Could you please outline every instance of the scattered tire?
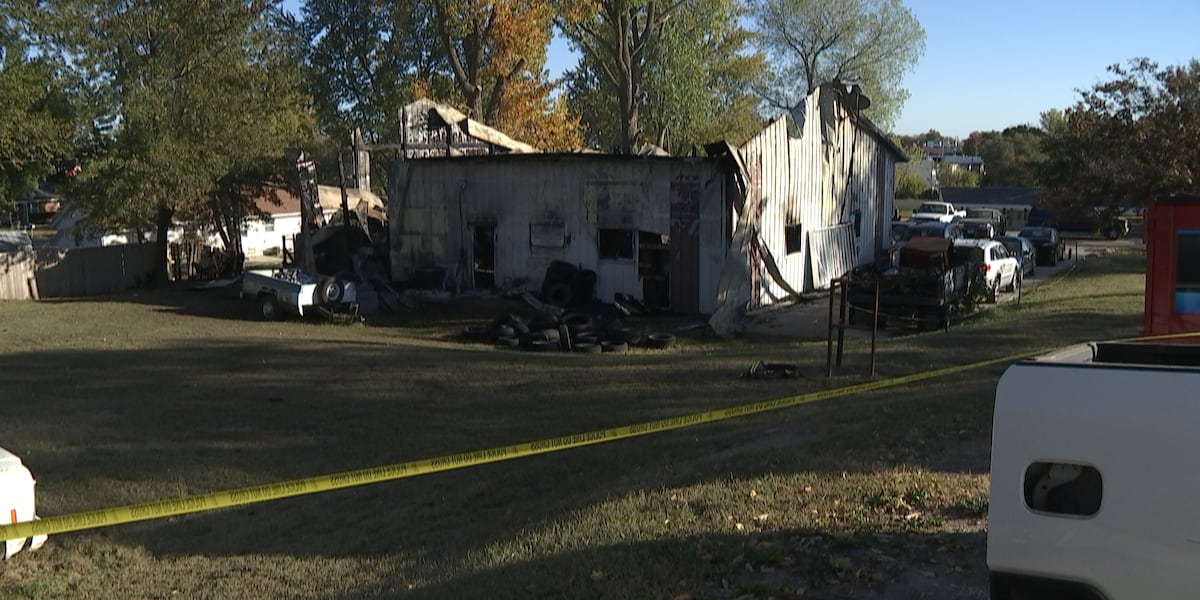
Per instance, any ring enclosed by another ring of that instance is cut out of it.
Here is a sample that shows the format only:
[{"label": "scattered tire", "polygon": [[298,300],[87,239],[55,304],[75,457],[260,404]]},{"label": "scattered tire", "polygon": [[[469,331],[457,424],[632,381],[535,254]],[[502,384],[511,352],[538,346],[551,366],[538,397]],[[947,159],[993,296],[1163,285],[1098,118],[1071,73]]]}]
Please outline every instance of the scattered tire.
[{"label": "scattered tire", "polygon": [[560,320],[561,324],[567,326],[571,332],[578,333],[591,330],[594,325],[593,319],[585,313],[567,313]]},{"label": "scattered tire", "polygon": [[516,338],[517,334],[514,328],[508,325],[502,325],[495,328],[495,332],[498,337],[503,337]]},{"label": "scattered tire", "polygon": [[461,337],[468,340],[481,340],[489,337],[492,331],[492,327],[485,325],[469,325],[464,327],[461,333]]},{"label": "scattered tire", "polygon": [[520,341],[518,338],[514,337],[501,336],[496,339],[496,348],[513,348],[518,346]]},{"label": "scattered tire", "polygon": [[259,296],[258,306],[261,316],[266,320],[270,321],[279,319],[281,315],[278,302],[275,296],[267,294],[263,294]]},{"label": "scattered tire", "polygon": [[646,345],[652,348],[661,349],[669,348],[675,344],[676,340],[676,336],[668,333],[654,333],[646,336]]},{"label": "scattered tire", "polygon": [[562,307],[568,306],[571,302],[573,297],[573,292],[570,284],[562,283],[557,283],[547,286],[543,300],[549,304]]},{"label": "scattered tire", "polygon": [[332,277],[322,279],[316,291],[319,302],[323,304],[334,304],[342,302],[345,296],[345,284],[337,279]]},{"label": "scattered tire", "polygon": [[511,327],[518,336],[528,334],[530,331],[530,326],[522,319],[518,317],[514,317],[506,326]]},{"label": "scattered tire", "polygon": [[529,330],[535,332],[547,329],[557,329],[559,325],[559,320],[554,314],[547,312],[540,312],[533,317],[528,326]]},{"label": "scattered tire", "polygon": [[603,349],[599,343],[589,342],[581,342],[574,344],[573,349],[574,352],[590,354],[601,353]]},{"label": "scattered tire", "polygon": [[628,351],[629,346],[626,342],[618,340],[612,340],[610,341],[605,341],[601,342],[601,347],[603,352],[614,353],[624,353]]},{"label": "scattered tire", "polygon": [[546,340],[532,340],[529,345],[529,350],[536,352],[546,352],[557,351],[559,348],[557,340],[553,342]]},{"label": "scattered tire", "polygon": [[598,346],[600,341],[599,337],[597,335],[589,333],[585,333],[579,335],[575,337],[573,341],[578,344],[579,343],[586,343],[593,344]]},{"label": "scattered tire", "polygon": [[543,340],[557,343],[561,337],[559,330],[555,328],[547,328],[530,335],[540,335]]}]

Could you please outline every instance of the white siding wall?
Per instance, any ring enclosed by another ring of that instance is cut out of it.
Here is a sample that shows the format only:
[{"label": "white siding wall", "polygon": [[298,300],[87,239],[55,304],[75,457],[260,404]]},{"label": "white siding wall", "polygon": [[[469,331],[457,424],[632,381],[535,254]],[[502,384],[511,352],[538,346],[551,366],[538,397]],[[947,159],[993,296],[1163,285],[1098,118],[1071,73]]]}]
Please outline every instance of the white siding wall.
[{"label": "white siding wall", "polygon": [[[823,89],[813,93],[792,115],[782,115],[739,150],[748,171],[752,207],[757,201],[760,212],[759,236],[763,246],[771,253],[788,285],[802,293],[829,286],[827,268],[817,268],[821,281],[814,281],[814,265],[843,265],[842,270],[872,261],[877,251],[877,214],[882,209],[887,210],[884,227],[890,219],[894,155],[838,102],[822,101],[821,93],[830,93]],[[762,262],[753,266],[758,285],[753,305],[769,305],[787,296],[786,291],[768,275]],[[798,252],[787,253],[785,234],[787,225],[800,223],[804,238]],[[856,210],[860,215],[859,236],[833,235],[832,228],[852,226]],[[821,258],[808,255],[813,251],[829,253]],[[881,172],[886,174],[883,190],[879,188]],[[829,240],[840,240],[835,247]]]},{"label": "white siding wall", "polygon": [[[608,301],[618,292],[643,297],[636,256],[632,259],[599,259],[597,236],[599,227],[670,233],[671,182],[678,176],[698,178],[702,185],[700,233],[701,241],[700,290],[701,310],[714,308],[719,271],[725,248],[724,182],[715,161],[692,159],[631,159],[626,157],[529,155],[400,161],[395,164],[389,192],[389,221],[392,243],[392,277],[398,280],[411,279],[420,266],[440,265],[467,287],[470,283],[471,226],[479,222],[496,227],[495,283],[498,287],[539,286],[550,263],[558,259],[597,272],[597,298]],[[563,243],[557,248],[535,242],[561,227]]]}]

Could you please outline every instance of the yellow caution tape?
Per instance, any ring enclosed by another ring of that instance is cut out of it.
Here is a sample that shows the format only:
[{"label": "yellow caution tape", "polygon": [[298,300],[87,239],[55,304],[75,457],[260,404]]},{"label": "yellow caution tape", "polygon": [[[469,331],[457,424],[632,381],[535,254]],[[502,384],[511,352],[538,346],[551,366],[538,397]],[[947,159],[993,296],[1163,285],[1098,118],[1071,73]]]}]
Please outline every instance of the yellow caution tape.
[{"label": "yellow caution tape", "polygon": [[811,402],[893,387],[1020,359],[1033,354],[1024,353],[920,373],[715,410],[529,442],[407,462],[158,501],[42,518],[38,520],[0,525],[0,540],[14,539],[84,530],[231,507],[406,478],[541,454],[666,431],[794,406]]}]

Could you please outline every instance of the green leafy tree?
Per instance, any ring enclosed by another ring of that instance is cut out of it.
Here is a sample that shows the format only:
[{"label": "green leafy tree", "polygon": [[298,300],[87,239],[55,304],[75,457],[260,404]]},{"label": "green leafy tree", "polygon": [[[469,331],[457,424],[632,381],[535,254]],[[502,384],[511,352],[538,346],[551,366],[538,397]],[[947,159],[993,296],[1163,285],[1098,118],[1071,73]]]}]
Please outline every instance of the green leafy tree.
[{"label": "green leafy tree", "polygon": [[104,133],[72,189],[72,196],[93,224],[156,232],[160,251],[159,277],[166,275],[166,231],[176,219],[190,221],[205,219],[217,226],[233,251],[240,253],[240,221],[252,205],[247,194],[234,199],[227,192],[239,181],[256,182],[272,173],[282,176],[274,160],[309,134],[312,126],[296,65],[283,53],[277,30],[270,26],[271,5],[268,1],[217,0],[201,3],[167,0],[135,5],[115,0],[81,5],[74,46],[57,48],[101,86],[98,95],[109,102],[102,108],[113,127]]},{"label": "green leafy tree", "polygon": [[566,104],[555,99],[553,93],[556,83],[548,80],[545,65],[547,48],[552,38],[554,13],[550,0],[509,0],[489,2],[474,0],[439,0],[433,3],[432,13],[442,51],[459,99],[471,117],[537,147],[564,150],[579,145],[581,125],[566,111]]},{"label": "green leafy tree", "polygon": [[619,151],[630,154],[643,139],[643,131],[640,116],[646,91],[646,74],[653,46],[657,44],[667,19],[689,0],[558,0],[559,15],[556,22],[566,37],[574,43],[598,77],[592,76],[615,98]]},{"label": "green leafy tree", "polygon": [[315,105],[320,130],[332,138],[347,143],[351,129],[361,128],[368,141],[375,142],[388,138],[395,128],[401,107],[423,94],[442,99],[453,90],[447,66],[433,23],[433,4],[417,0],[400,0],[388,3],[362,2],[355,0],[305,0],[301,21],[289,23],[303,43],[295,48],[295,60],[304,64],[309,88]]},{"label": "green leafy tree", "polygon": [[760,92],[767,103],[778,108],[790,108],[822,83],[830,81],[859,82],[872,101],[865,113],[886,128],[893,122],[909,94],[902,86],[903,75],[917,64],[925,49],[925,31],[911,11],[899,0],[757,0],[752,4],[762,47],[775,65],[772,75]]},{"label": "green leafy tree", "polygon": [[0,10],[11,16],[0,22],[0,216],[12,213],[14,200],[33,191],[43,181],[65,166],[63,159],[70,155],[73,129],[73,113],[65,87],[52,62],[43,58],[32,58],[28,38],[23,30],[25,23],[13,17],[20,16],[22,8],[0,0]]},{"label": "green leafy tree", "polygon": [[[636,97],[639,134],[636,140],[655,143],[673,153],[684,154],[708,142],[725,138],[740,144],[762,128],[762,120],[756,110],[757,100],[750,91],[764,69],[764,56],[749,51],[750,33],[739,25],[745,9],[732,0],[694,0],[677,9],[663,24],[657,37],[646,53],[642,73],[641,93]],[[622,149],[622,121],[614,88],[606,74],[603,54],[584,52],[579,66],[566,75],[567,95],[573,111],[583,116],[588,128],[587,141],[593,146]]]},{"label": "green leafy tree", "polygon": [[902,199],[926,198],[931,190],[931,181],[918,172],[927,164],[928,156],[922,143],[911,139],[907,141],[893,135],[893,141],[902,148],[909,158],[909,162],[897,164],[895,175],[895,198]]},{"label": "green leafy tree", "polygon": [[977,131],[972,131],[963,142],[962,152],[966,155],[979,155],[981,145],[984,138],[984,133]]},{"label": "green leafy tree", "polygon": [[1185,65],[1161,68],[1149,59],[1133,59],[1126,66],[1114,65],[1108,69],[1114,78],[1082,93],[1082,99],[1074,106],[1064,111],[1061,120],[1053,115],[1044,115],[1043,122],[1049,125],[1044,145],[1048,158],[1044,174],[1044,180],[1060,210],[1079,210],[1105,204],[1111,209],[1127,204],[1138,204],[1151,194],[1170,192],[1200,192],[1200,106],[1200,61],[1194,60]]},{"label": "green leafy tree", "polygon": [[666,21],[659,42],[651,47],[647,71],[644,128],[648,138],[675,154],[683,154],[714,140],[727,139],[736,143],[744,142],[761,129],[763,124],[756,110],[758,100],[751,91],[765,69],[765,56],[750,50],[751,34],[739,25],[747,11],[734,0],[707,0],[691,3]]},{"label": "green leafy tree", "polygon": [[939,162],[936,169],[939,185],[943,187],[978,187],[980,183],[980,178],[979,173],[944,162]]},{"label": "green leafy tree", "polygon": [[978,154],[984,159],[985,171],[979,184],[986,186],[1017,186],[1036,187],[1041,185],[1040,174],[1047,157],[1041,145],[1046,133],[1034,127],[1022,125],[1008,128],[1000,132],[990,132],[983,135],[978,147]]}]

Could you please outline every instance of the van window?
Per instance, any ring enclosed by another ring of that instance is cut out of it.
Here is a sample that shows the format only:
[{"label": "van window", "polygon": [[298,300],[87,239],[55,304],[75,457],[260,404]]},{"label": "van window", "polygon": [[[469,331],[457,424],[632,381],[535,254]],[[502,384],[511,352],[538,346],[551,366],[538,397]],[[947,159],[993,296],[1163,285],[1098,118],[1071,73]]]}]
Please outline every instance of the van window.
[{"label": "van window", "polygon": [[1200,230],[1179,230],[1176,249],[1176,279],[1175,312],[1182,314],[1200,314]]}]

